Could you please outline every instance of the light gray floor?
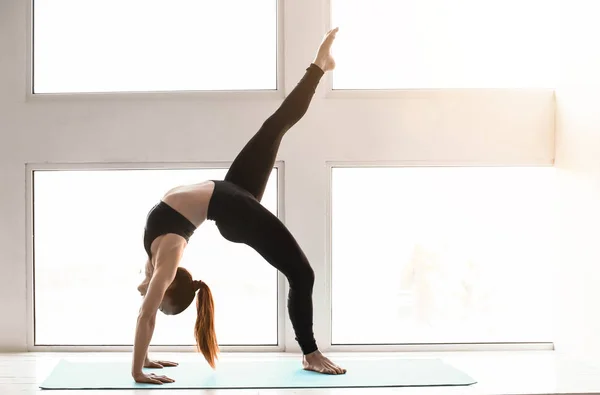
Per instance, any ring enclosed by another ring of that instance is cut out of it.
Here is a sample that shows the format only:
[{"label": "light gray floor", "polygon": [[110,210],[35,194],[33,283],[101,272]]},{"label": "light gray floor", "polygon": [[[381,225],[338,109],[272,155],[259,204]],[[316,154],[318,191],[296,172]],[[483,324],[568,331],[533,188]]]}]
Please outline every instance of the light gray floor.
[{"label": "light gray floor", "polygon": [[[376,395],[399,394],[435,395],[444,394],[478,394],[600,394],[600,367],[547,351],[536,352],[474,352],[420,353],[416,354],[386,353],[376,354],[372,353],[330,354],[331,358],[342,365],[345,359],[377,356],[382,358],[397,357],[437,357],[466,372],[477,380],[478,384],[468,387],[406,388],[382,389],[326,389],[304,390],[178,390],[146,390],[42,391],[37,387],[49,374],[60,358],[68,358],[74,360],[106,360],[121,361],[130,360],[130,355],[126,353],[42,353],[0,354],[0,395],[21,395],[36,394],[57,395],[140,395],[144,394],[159,395],[165,394],[182,395],[278,395],[304,394],[311,395],[346,395],[371,394]],[[246,358],[254,361],[277,358],[298,358],[300,357],[280,354],[222,354],[221,359],[235,359]],[[153,358],[171,359],[181,361],[199,358],[195,353],[180,353],[178,354],[152,354]]]}]

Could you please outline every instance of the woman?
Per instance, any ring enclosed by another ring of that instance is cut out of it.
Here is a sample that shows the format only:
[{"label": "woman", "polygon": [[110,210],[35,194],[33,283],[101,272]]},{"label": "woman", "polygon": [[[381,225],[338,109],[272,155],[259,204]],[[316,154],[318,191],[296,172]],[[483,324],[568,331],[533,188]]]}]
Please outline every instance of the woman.
[{"label": "woman", "polygon": [[301,80],[273,115],[268,118],[235,159],[223,181],[208,181],[198,184],[178,187],[170,190],[148,215],[144,237],[144,245],[149,258],[146,267],[146,279],[138,288],[144,298],[137,321],[132,364],[132,376],[137,382],[158,384],[174,382],[169,377],[143,373],[142,367],[156,368],[178,365],[171,362],[148,360],[147,353],[153,332],[157,310],[169,315],[179,314],[189,306],[197,292],[197,318],[195,329],[197,347],[214,369],[218,351],[214,325],[213,298],[206,283],[193,279],[189,272],[178,266],[187,243],[197,227],[206,220],[214,220],[223,238],[236,243],[244,243],[253,248],[272,265],[285,275],[289,282],[288,309],[297,340],[302,350],[304,369],[329,374],[342,374],[346,372],[320,353],[313,335],[312,291],[314,280],[314,273],[307,259],[295,239],[279,219],[260,204],[270,174],[283,136],[306,113],[321,77],[336,66],[330,50],[338,29],[336,28],[326,34],[312,63]]}]

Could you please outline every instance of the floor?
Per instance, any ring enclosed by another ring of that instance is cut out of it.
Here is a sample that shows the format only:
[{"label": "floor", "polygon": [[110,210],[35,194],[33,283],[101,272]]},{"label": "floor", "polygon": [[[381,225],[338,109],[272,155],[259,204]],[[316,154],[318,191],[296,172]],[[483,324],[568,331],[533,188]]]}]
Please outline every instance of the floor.
[{"label": "floor", "polygon": [[[478,384],[468,387],[444,387],[376,389],[254,390],[170,390],[165,389],[147,390],[42,391],[37,387],[48,375],[60,358],[68,358],[72,360],[93,360],[130,361],[130,355],[126,353],[40,353],[0,354],[0,395],[24,395],[35,394],[56,395],[77,395],[82,393],[96,395],[143,395],[147,394],[208,395],[286,395],[296,394],[317,395],[356,395],[361,394],[377,395],[400,394],[435,395],[442,394],[491,395],[544,394],[600,394],[600,364],[586,363],[572,359],[550,351],[536,351],[534,352],[471,352],[419,353],[418,357],[437,357],[464,371],[477,380]],[[414,357],[416,354],[388,353],[331,353],[327,355],[342,365],[344,359],[376,356],[387,357]],[[298,358],[298,356],[286,354],[247,354],[222,354],[221,359],[236,359],[247,358],[253,360],[285,358]],[[199,357],[193,353],[183,353],[175,354],[161,353],[153,354],[153,358],[181,361]]]}]

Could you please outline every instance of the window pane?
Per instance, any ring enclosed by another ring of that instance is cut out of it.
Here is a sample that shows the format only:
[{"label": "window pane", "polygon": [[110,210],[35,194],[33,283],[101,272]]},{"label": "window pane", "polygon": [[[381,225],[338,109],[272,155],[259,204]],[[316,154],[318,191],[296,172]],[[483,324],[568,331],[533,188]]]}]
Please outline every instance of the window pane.
[{"label": "window pane", "polygon": [[532,342],[552,341],[552,316],[556,237],[555,176],[553,168],[468,168],[429,167],[425,168],[333,168],[332,193],[332,338],[334,344]]},{"label": "window pane", "polygon": [[34,0],[34,93],[149,91],[202,90],[257,90],[276,89],[277,45],[277,0],[224,0],[220,1],[198,0]]},{"label": "window pane", "polygon": [[337,65],[333,78],[334,89],[495,88],[555,87],[557,72],[556,50],[558,18],[558,0],[332,0],[332,24],[341,28],[339,38],[334,47]]},{"label": "window pane", "polygon": [[[169,170],[34,171],[35,297],[35,344],[41,345],[132,345],[137,316],[142,300],[137,288],[143,279],[144,267],[147,257],[142,244],[143,229],[148,211],[172,187],[208,179],[223,179],[226,169]],[[217,334],[220,345],[277,345],[277,271],[252,249],[242,244],[231,243],[222,238],[212,221],[206,221],[195,233],[186,249],[181,266],[189,269],[194,278],[203,280],[211,287],[215,301]],[[178,316],[157,315],[157,323],[152,345],[194,345],[193,329],[196,315],[195,302]],[[277,213],[277,169],[272,172],[262,203],[273,213]]]}]

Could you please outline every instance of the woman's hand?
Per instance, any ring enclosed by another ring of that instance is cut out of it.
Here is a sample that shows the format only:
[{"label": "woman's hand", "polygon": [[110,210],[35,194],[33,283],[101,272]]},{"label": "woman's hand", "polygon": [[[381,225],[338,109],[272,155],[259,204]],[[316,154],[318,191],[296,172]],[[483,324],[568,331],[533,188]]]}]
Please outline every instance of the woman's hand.
[{"label": "woman's hand", "polygon": [[172,379],[163,375],[161,376],[156,375],[153,373],[147,374],[141,372],[132,375],[134,379],[137,383],[145,383],[162,385],[164,383],[173,383],[175,380]]},{"label": "woman's hand", "polygon": [[165,361],[156,360],[156,361],[151,360],[146,357],[143,367],[146,368],[155,368],[159,369],[165,367],[174,367],[179,365],[175,362]]}]

